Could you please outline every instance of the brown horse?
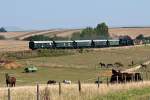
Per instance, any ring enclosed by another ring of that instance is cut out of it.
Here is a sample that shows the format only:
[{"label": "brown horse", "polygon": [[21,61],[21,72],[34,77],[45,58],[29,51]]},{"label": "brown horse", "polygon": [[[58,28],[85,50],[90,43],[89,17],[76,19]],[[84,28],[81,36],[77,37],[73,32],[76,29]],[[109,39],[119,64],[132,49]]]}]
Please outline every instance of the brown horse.
[{"label": "brown horse", "polygon": [[8,73],[4,76],[6,76],[6,81],[7,87],[10,86],[8,87],[13,87],[14,86],[15,87],[16,82],[16,78],[14,77],[10,77],[8,74]]}]

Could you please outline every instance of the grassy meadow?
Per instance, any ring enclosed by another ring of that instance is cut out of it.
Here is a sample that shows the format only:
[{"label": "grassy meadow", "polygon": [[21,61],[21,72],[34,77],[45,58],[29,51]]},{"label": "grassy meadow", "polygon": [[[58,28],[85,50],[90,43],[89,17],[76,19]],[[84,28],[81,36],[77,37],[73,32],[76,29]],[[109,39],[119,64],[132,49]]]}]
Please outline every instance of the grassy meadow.
[{"label": "grassy meadow", "polygon": [[[142,63],[146,61],[150,60],[150,56],[149,49],[150,51],[150,46],[138,46],[136,47],[117,48],[95,49],[96,50],[90,49],[83,49],[82,52],[79,50],[72,50],[73,53],[68,53],[64,52],[64,55],[58,51],[57,51],[56,55],[50,53],[48,56],[44,57],[42,55],[38,56],[17,58],[18,57],[14,58],[16,62],[17,62],[23,66],[20,68],[9,70],[2,68],[0,68],[0,81],[0,86],[5,86],[5,73],[9,73],[17,78],[17,85],[25,85],[34,84],[38,82],[41,83],[45,83],[49,80],[53,79],[54,80],[61,81],[65,79],[70,80],[74,81],[72,82],[76,82],[79,80],[86,83],[93,83],[99,75],[104,82],[106,82],[106,77],[110,77],[111,75],[111,69],[113,68],[100,68],[99,62],[102,62],[106,64],[113,64],[116,62],[121,62],[124,66],[118,69],[122,69],[122,70],[133,67]],[[38,71],[35,73],[24,73],[24,67],[28,65],[35,65],[38,67]],[[145,79],[146,74],[144,70],[142,69],[137,71],[143,72],[143,75]],[[133,60],[135,65],[133,66],[127,66],[130,65],[132,60]],[[10,55],[13,57],[8,57],[12,59],[14,56]],[[149,75],[149,71],[147,74]],[[146,70],[149,70],[149,66],[148,69]]]}]

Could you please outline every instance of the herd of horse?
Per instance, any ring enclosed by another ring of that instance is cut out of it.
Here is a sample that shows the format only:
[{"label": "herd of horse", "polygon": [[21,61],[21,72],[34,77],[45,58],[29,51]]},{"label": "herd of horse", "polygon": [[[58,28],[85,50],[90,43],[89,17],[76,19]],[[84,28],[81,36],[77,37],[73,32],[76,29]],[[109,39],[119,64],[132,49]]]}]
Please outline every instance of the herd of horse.
[{"label": "herd of horse", "polygon": [[123,67],[123,64],[119,62],[115,62],[114,64],[106,64],[101,62],[98,64],[102,67],[100,68],[107,68],[118,67],[116,68],[120,67]]},{"label": "herd of horse", "polygon": [[[112,69],[112,75],[110,81],[110,83],[123,83],[133,81],[142,81],[143,80],[140,73],[133,73],[121,72],[120,70],[116,70]],[[15,87],[16,83],[16,78],[14,77],[10,77],[7,73],[6,76],[6,83],[7,87]],[[55,84],[58,83],[54,80],[49,80],[48,79],[47,84]],[[69,80],[63,80],[62,82],[65,84],[71,84],[71,81]],[[101,80],[99,81],[95,81],[96,85],[98,83],[103,83]]]},{"label": "herd of horse", "polygon": [[[133,81],[139,81],[143,80],[140,73],[133,73],[129,72],[131,73],[125,72],[121,72],[120,70],[116,70],[112,69],[112,75],[110,81],[110,83],[121,83]],[[6,79],[6,83],[7,87],[15,87],[16,83],[16,78],[11,76],[10,77],[8,73],[6,74],[5,75]],[[119,62],[117,62],[113,64],[105,64],[101,62],[98,64],[102,67],[101,68],[105,67],[108,68],[116,66],[119,67],[123,66],[124,65]],[[55,84],[58,83],[54,80],[49,80],[48,79],[47,84]],[[63,80],[62,83],[69,84],[71,84],[71,81],[69,80]],[[147,65],[143,64],[141,64],[141,67],[146,69]],[[102,81],[95,81],[95,83],[102,83]],[[132,65],[134,64],[132,60],[131,66]]]}]

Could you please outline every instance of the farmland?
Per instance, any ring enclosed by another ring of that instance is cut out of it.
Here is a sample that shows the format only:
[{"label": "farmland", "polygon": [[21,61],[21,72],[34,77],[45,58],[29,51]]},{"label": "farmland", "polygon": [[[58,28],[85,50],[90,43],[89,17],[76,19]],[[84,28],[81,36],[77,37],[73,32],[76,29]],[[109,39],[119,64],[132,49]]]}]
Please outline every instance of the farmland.
[{"label": "farmland", "polygon": [[[20,87],[23,91],[30,87],[32,94],[27,96],[28,99],[35,100],[34,94],[35,96],[35,89],[34,85],[37,83],[44,84],[42,89],[45,89],[46,84],[48,80],[55,80],[58,82],[62,82],[63,79],[71,80],[73,84],[66,86],[64,85],[63,89],[65,89],[63,96],[62,95],[63,100],[67,100],[68,98],[74,100],[82,99],[83,100],[87,100],[87,98],[91,100],[108,100],[106,99],[113,100],[125,98],[123,99],[127,100],[129,99],[134,100],[138,100],[138,98],[142,98],[142,99],[146,98],[150,96],[149,91],[149,81],[145,81],[148,82],[144,84],[138,83],[129,84],[123,89],[124,85],[114,85],[107,87],[104,83],[99,91],[97,90],[97,85],[93,82],[97,80],[98,75],[103,82],[106,83],[106,78],[110,79],[111,73],[111,68],[101,68],[99,64],[101,62],[108,64],[113,64],[116,62],[121,62],[124,66],[118,68],[113,66],[114,69],[118,69],[123,70],[134,67],[143,63],[150,60],[150,52],[149,54],[150,47],[149,45],[145,45],[130,47],[106,48],[96,49],[86,49],[80,50],[82,49],[72,50],[59,50],[55,52],[51,51],[51,53],[47,55],[47,53],[38,55],[37,51],[33,51],[29,50],[28,45],[28,41],[22,41],[23,38],[30,35],[30,33],[25,33],[21,35],[10,36],[5,40],[0,40],[0,54],[2,59],[10,60],[18,63],[22,67],[11,69],[6,69],[2,66],[0,66],[0,90],[4,90],[7,91],[5,87],[5,73],[9,73],[11,76],[15,76],[17,79],[17,87],[12,89],[17,92],[15,93],[18,94],[18,90]],[[144,32],[145,36],[149,36],[149,28],[142,28],[136,29],[128,28],[130,29],[110,29],[110,33],[112,33],[112,38],[122,34],[131,36],[136,38],[137,33],[141,33]],[[40,32],[37,34],[43,34],[47,36],[52,36],[55,34],[58,36],[69,36],[73,32],[81,30],[70,30],[68,31],[64,30],[60,32],[58,31],[52,32],[51,30],[49,31]],[[142,69],[137,70],[137,72],[142,72],[142,77],[143,75],[144,80],[149,80],[150,70],[150,65],[148,65],[146,70]],[[24,68],[28,65],[35,65],[38,69],[38,71],[34,73],[25,73]],[[58,88],[57,90],[58,85],[54,85],[51,87],[50,85],[50,90],[55,93],[49,95],[55,100],[61,99],[57,96]],[[83,96],[79,97],[77,89],[77,83],[79,79],[83,86]],[[26,97],[12,97],[15,98],[21,98],[24,100],[27,98]],[[130,66],[132,61],[134,61],[134,66]],[[31,32],[31,35],[36,34],[36,32]],[[68,92],[72,89],[74,90],[69,94]],[[115,91],[111,93],[109,92],[111,89]],[[4,93],[0,91],[0,96]],[[3,97],[6,98],[6,92]],[[129,87],[133,87],[134,86],[136,87],[129,89]],[[92,89],[87,90],[87,89],[92,87]],[[92,91],[98,91],[97,93]],[[74,95],[75,92],[78,95]],[[90,95],[90,98],[86,97]],[[121,93],[118,91],[122,91]],[[138,88],[143,87],[145,88]],[[20,39],[21,40],[15,40]],[[84,92],[88,91],[90,92]]]},{"label": "farmland", "polygon": [[[113,64],[116,62],[121,62],[124,66],[119,69],[123,70],[134,66],[127,66],[132,63],[130,62],[133,60],[135,64],[135,66],[149,60],[150,56],[149,52],[150,46],[136,46],[138,47],[124,48],[101,49],[95,50],[91,50],[93,49],[86,50],[86,49],[81,53],[76,51],[75,53],[55,56],[51,55],[46,57],[40,57],[20,58],[12,58],[18,63],[22,65],[22,67],[17,69],[8,70],[3,68],[1,68],[1,73],[0,79],[4,81],[0,81],[0,86],[5,86],[5,73],[9,73],[17,77],[17,85],[24,85],[35,84],[36,82],[45,83],[50,79],[54,79],[58,81],[61,81],[65,79],[72,80],[74,83],[78,80],[80,80],[87,83],[93,83],[99,75],[104,77],[100,78],[106,82],[106,77],[110,77],[111,73],[111,68],[100,68],[99,62],[103,62],[106,64],[112,63]],[[39,71],[36,73],[24,73],[24,67],[28,64],[32,64],[38,67]],[[145,78],[145,73],[144,76]]]}]

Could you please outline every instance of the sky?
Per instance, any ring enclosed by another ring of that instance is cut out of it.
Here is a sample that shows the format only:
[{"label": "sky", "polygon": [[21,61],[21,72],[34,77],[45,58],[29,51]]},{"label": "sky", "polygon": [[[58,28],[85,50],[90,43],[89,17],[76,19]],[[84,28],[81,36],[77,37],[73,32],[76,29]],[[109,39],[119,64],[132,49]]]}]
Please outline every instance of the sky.
[{"label": "sky", "polygon": [[38,29],[59,28],[83,28],[88,26],[95,27],[98,23],[105,22],[109,27],[113,27],[134,26],[150,26],[150,14],[149,12],[150,8],[149,3],[150,5],[150,0],[0,0],[0,13],[1,11],[0,18],[0,27],[3,26],[5,27],[9,26],[13,26],[22,28],[27,29]]}]

